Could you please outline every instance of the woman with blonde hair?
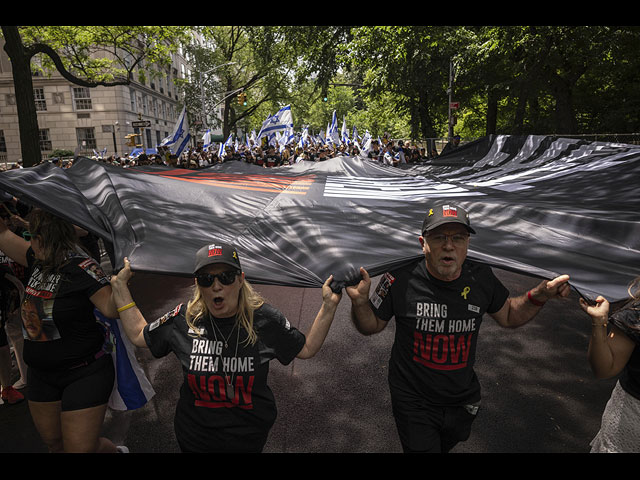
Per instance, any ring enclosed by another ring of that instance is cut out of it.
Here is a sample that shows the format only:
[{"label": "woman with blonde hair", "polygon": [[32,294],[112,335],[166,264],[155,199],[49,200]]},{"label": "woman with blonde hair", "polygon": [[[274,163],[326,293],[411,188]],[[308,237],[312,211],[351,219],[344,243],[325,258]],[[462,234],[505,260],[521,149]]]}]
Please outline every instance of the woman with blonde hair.
[{"label": "woman with blonde hair", "polygon": [[592,370],[597,378],[611,378],[620,374],[602,417],[601,428],[591,443],[591,453],[640,453],[640,349],[636,347],[640,344],[640,276],[629,285],[630,300],[610,316],[610,303],[602,296],[597,297],[594,305],[588,304],[584,299],[580,299],[581,308],[590,315],[592,320],[592,331],[588,352],[588,357]]},{"label": "woman with blonde hair", "polygon": [[[78,246],[78,238],[73,225],[50,213],[40,209],[34,209],[27,217],[29,230],[20,237],[8,229],[4,221],[0,221],[0,249],[15,262],[28,268],[30,275],[26,285],[22,307],[22,319],[31,318],[29,325],[25,324],[23,355],[27,368],[27,395],[29,407],[35,426],[50,452],[115,452],[119,450],[111,441],[100,436],[108,401],[114,386],[114,371],[112,359],[103,349],[105,334],[96,321],[93,309],[98,308],[105,316],[118,317],[111,296],[111,286],[101,267]],[[47,335],[26,335],[35,321]]]},{"label": "woman with blonde hair", "polygon": [[322,288],[323,302],[307,336],[292,326],[281,312],[265,302],[244,277],[237,251],[234,246],[214,241],[197,251],[194,272],[195,282],[193,298],[186,304],[182,304],[148,325],[135,303],[127,286],[132,274],[129,260],[125,259],[123,268],[111,281],[115,301],[126,333],[134,345],[149,348],[154,357],[162,357],[172,352],[179,358],[183,371],[183,380],[174,420],[176,438],[182,452],[261,452],[277,414],[275,399],[267,383],[269,360],[276,359],[286,366],[296,358],[304,359],[313,357],[323,344],[334,317],[341,296],[330,289],[331,275]]}]

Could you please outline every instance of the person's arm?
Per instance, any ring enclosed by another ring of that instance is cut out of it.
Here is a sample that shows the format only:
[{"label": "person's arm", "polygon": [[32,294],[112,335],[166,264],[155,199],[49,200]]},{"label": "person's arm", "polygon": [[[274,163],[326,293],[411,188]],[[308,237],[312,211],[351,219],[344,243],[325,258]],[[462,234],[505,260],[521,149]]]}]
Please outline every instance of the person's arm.
[{"label": "person's arm", "polygon": [[23,266],[28,266],[26,254],[31,244],[10,230],[3,219],[0,219],[0,249],[3,252],[15,262]]},{"label": "person's arm", "polygon": [[369,335],[377,333],[383,330],[386,326],[388,322],[382,320],[376,316],[371,307],[369,300],[369,293],[371,284],[371,280],[367,271],[361,266],[360,271],[362,279],[357,285],[346,287],[347,293],[351,299],[352,303],[351,316],[357,330],[364,335]]},{"label": "person's arm", "polygon": [[547,301],[553,298],[558,298],[567,297],[571,291],[568,283],[569,279],[569,275],[562,275],[550,281],[545,280],[525,294],[517,297],[509,297],[501,309],[494,313],[490,314],[499,325],[505,328],[516,328],[525,324],[535,317]]},{"label": "person's arm", "polygon": [[313,323],[306,337],[306,341],[301,351],[297,354],[297,358],[304,359],[308,359],[314,356],[320,349],[326,337],[334,318],[336,310],[341,298],[341,294],[332,292],[330,284],[333,279],[333,274],[324,283],[322,289],[322,296],[323,302]]},{"label": "person's arm", "polygon": [[113,294],[113,301],[126,334],[130,341],[137,347],[147,347],[143,334],[143,330],[147,323],[142,314],[135,304],[128,286],[128,282],[132,275],[129,261],[126,257],[124,260],[124,268],[116,275],[112,276],[111,281],[111,287]]},{"label": "person's arm", "polygon": [[607,336],[609,303],[603,296],[597,296],[595,305],[589,305],[581,297],[580,302],[581,308],[591,316],[592,330],[588,350],[588,359],[592,370],[596,378],[604,379],[613,377],[619,374],[628,362],[635,347],[635,342],[614,325]]}]

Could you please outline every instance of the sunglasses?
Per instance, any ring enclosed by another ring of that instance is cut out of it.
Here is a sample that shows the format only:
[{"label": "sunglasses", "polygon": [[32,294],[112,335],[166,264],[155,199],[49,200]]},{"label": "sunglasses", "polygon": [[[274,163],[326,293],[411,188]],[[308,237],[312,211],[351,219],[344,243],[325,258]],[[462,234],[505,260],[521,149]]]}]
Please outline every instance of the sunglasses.
[{"label": "sunglasses", "polygon": [[236,277],[240,272],[236,270],[231,270],[216,274],[203,273],[195,276],[198,285],[202,287],[210,287],[214,282],[216,277],[222,285],[231,285],[235,281]]},{"label": "sunglasses", "polygon": [[23,238],[28,241],[30,241],[32,237],[38,236],[35,234],[33,234],[27,231],[24,231],[22,234]]}]

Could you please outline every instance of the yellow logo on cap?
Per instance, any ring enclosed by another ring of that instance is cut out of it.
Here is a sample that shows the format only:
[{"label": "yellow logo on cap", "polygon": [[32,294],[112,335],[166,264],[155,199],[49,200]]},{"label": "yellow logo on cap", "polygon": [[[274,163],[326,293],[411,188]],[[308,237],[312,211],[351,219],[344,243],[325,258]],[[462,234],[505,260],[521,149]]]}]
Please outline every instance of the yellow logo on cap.
[{"label": "yellow logo on cap", "polygon": [[428,216],[432,216],[433,214],[433,209],[430,209],[428,215]]},{"label": "yellow logo on cap", "polygon": [[465,301],[467,298],[467,296],[470,291],[470,287],[466,286],[461,293],[461,296],[464,297]]},{"label": "yellow logo on cap", "polygon": [[236,251],[234,249],[233,253],[233,257],[237,260],[238,259]]}]

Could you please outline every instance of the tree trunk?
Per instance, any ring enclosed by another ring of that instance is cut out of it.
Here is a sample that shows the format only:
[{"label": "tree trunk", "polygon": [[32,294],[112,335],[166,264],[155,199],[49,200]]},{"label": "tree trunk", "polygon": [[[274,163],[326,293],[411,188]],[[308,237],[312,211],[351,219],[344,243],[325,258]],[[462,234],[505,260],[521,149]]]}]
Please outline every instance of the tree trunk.
[{"label": "tree trunk", "polygon": [[572,92],[571,87],[568,82],[557,76],[553,80],[553,91],[556,102],[555,108],[556,134],[577,134],[577,122],[575,116],[573,105]]},{"label": "tree trunk", "polygon": [[489,87],[487,97],[487,103],[486,126],[486,135],[495,135],[497,128],[498,106],[498,102],[499,96],[497,92],[493,87]]},{"label": "tree trunk", "polygon": [[6,42],[4,48],[11,60],[11,64],[15,90],[23,166],[28,167],[41,163],[42,155],[40,150],[38,121],[35,105],[30,64],[31,56],[25,52],[18,30],[17,26],[2,26],[2,31]]}]

